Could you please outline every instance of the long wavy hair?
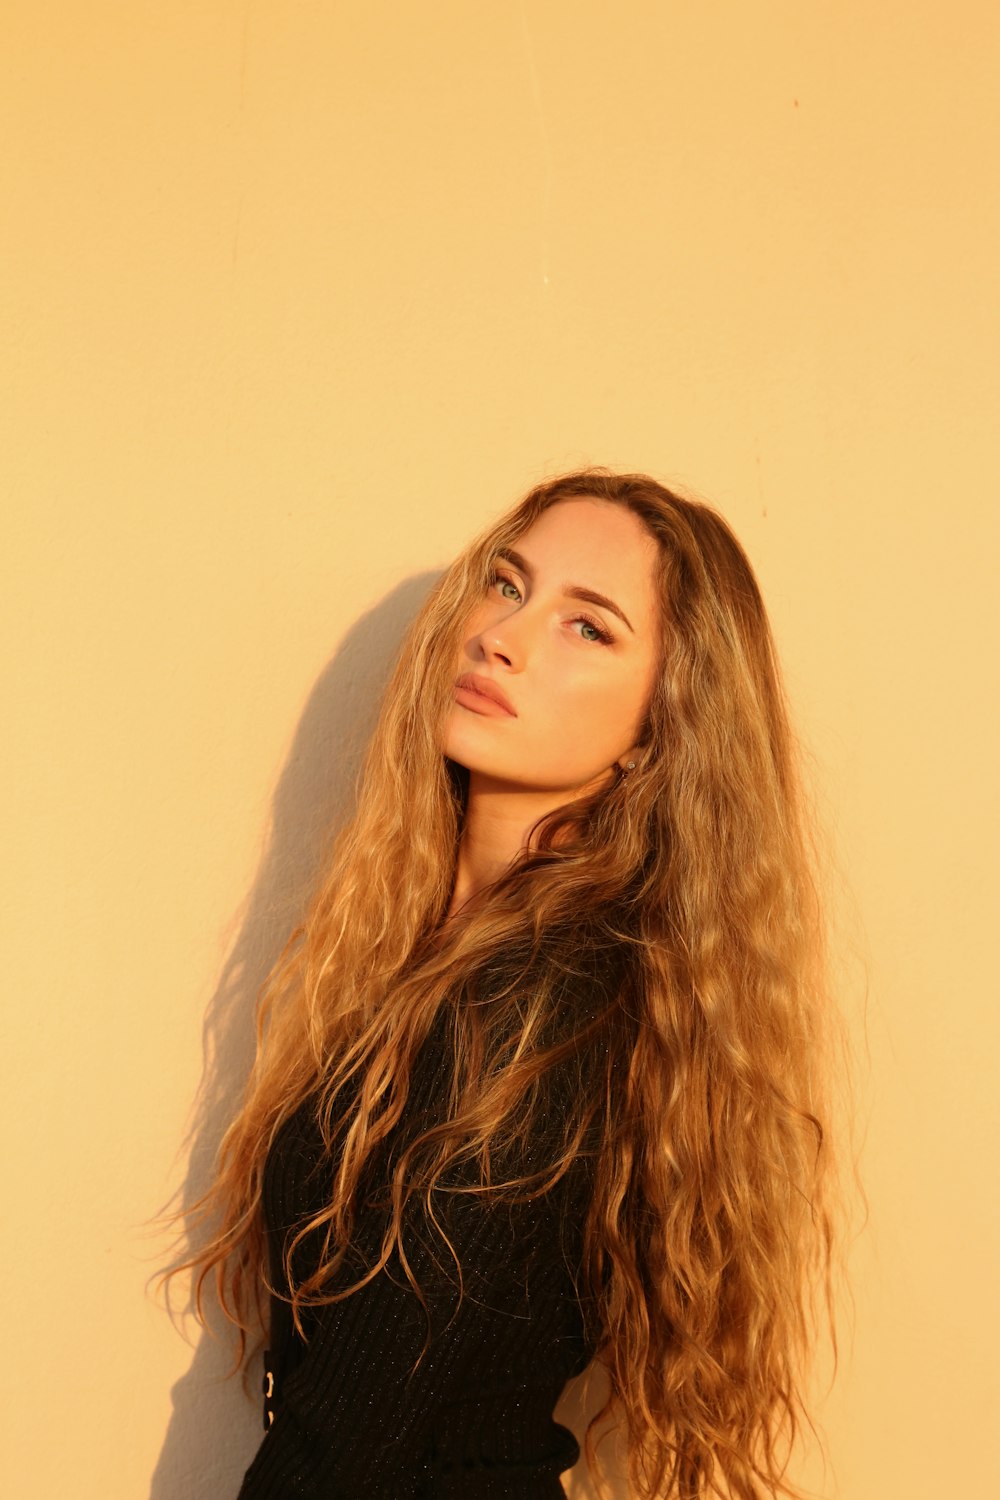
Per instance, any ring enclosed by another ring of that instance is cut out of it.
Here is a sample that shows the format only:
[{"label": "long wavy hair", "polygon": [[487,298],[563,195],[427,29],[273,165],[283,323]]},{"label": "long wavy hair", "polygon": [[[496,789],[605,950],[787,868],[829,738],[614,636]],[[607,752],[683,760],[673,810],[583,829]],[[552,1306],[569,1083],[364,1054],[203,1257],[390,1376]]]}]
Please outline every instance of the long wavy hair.
[{"label": "long wavy hair", "polygon": [[[241,1362],[269,1286],[261,1203],[264,1162],[280,1125],[312,1093],[335,1168],[331,1201],[297,1236],[318,1235],[322,1251],[313,1274],[296,1280],[292,1245],[285,1260],[297,1324],[308,1306],[351,1294],[403,1249],[404,1210],[412,1198],[430,1215],[447,1167],[471,1162],[485,1185],[504,1146],[529,1131],[539,1084],[560,1050],[546,1044],[559,987],[583,971],[580,955],[625,955],[598,1066],[545,1179],[493,1185],[542,1192],[568,1168],[590,1130],[594,1191],[584,1230],[580,1290],[597,1356],[609,1372],[609,1398],[586,1432],[587,1461],[596,1466],[593,1432],[610,1415],[623,1431],[636,1496],[760,1498],[798,1494],[787,1475],[794,1438],[809,1414],[804,1395],[810,1349],[824,1310],[830,1313],[833,1182],[825,1067],[830,988],[814,824],[765,608],[748,557],[719,513],[644,476],[591,469],[543,483],[473,543],[440,578],[407,633],[359,779],[356,812],[339,835],[308,910],[260,992],[257,1055],[242,1108],[223,1139],[215,1182],[199,1206],[205,1244],[184,1266],[194,1272],[198,1308],[208,1281],[237,1330]],[[492,582],[496,560],[550,506],[575,497],[593,497],[632,510],[658,544],[662,658],[643,727],[640,769],[541,818],[516,861],[459,922],[447,920],[469,777],[441,751],[464,624]],[[445,1004],[453,1071],[444,1117],[396,1163],[381,1260],[347,1290],[330,1290],[352,1240],[361,1174],[402,1116],[416,1052]],[[457,1003],[501,955],[505,962],[489,1006]]]}]

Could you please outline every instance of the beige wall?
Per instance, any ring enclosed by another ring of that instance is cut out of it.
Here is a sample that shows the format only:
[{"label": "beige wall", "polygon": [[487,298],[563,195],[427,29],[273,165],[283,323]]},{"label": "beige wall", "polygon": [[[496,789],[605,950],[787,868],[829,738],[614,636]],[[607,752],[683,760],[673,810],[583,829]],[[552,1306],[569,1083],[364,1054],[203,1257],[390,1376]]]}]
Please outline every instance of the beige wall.
[{"label": "beige wall", "polygon": [[246,1066],[250,999],[318,853],[319,831],[346,792],[383,664],[435,567],[537,476],[586,460],[646,469],[708,497],[726,512],[758,567],[845,874],[844,969],[854,1025],[867,973],[866,1173],[872,1222],[855,1249],[856,1337],[826,1417],[834,1474],[807,1473],[826,1497],[923,1500],[999,1494],[995,1430],[995,1161],[987,1140],[995,1093],[997,437],[997,8],[983,0],[937,3],[541,3],[132,4],[6,6],[0,98],[4,217],[4,797],[5,1042],[4,1489],[14,1495],[110,1500],[233,1496],[256,1439],[257,1407],[215,1381],[223,1356],[204,1343],[194,1357],[143,1293],[161,1246],[140,1227],[186,1173],[185,1129],[203,1153]]}]

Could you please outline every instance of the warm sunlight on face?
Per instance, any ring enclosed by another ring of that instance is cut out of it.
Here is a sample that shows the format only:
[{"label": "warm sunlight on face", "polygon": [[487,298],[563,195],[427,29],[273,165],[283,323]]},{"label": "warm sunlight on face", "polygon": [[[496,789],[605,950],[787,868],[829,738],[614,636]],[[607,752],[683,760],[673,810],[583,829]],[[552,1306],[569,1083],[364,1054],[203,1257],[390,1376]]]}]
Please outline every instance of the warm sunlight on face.
[{"label": "warm sunlight on face", "polygon": [[[655,581],[657,545],[639,518],[627,508],[592,498],[563,500],[548,508],[517,541],[515,552],[500,561],[490,591],[468,620],[456,670],[456,680],[471,674],[476,681],[458,687],[445,729],[445,753],[470,771],[478,786],[575,794],[610,780],[615,761],[624,763],[634,748],[653,684],[660,644]],[[476,689],[496,690],[507,708]],[[579,598],[579,592],[604,596],[604,602]]]}]

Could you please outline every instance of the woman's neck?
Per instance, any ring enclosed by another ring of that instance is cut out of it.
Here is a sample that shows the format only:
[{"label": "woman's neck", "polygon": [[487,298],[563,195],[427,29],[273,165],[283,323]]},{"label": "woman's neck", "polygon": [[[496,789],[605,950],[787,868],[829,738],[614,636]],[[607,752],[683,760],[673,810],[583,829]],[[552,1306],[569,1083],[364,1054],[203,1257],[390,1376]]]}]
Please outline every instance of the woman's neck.
[{"label": "woman's neck", "polygon": [[512,788],[509,784],[493,782],[470,773],[469,790],[448,917],[473,905],[481,892],[502,876],[525,847],[532,827],[537,820],[568,800],[566,790]]}]

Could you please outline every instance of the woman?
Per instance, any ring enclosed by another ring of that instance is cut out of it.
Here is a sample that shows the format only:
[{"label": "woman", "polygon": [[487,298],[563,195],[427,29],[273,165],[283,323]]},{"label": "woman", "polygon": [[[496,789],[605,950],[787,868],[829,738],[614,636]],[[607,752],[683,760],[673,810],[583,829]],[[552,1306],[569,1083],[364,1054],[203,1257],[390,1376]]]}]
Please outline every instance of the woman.
[{"label": "woman", "polygon": [[215,1233],[195,1264],[199,1293],[211,1273],[244,1350],[269,1295],[264,1438],[240,1497],[557,1497],[580,1448],[550,1415],[567,1380],[597,1358],[610,1376],[608,1406],[626,1438],[632,1493],[644,1497],[791,1495],[786,1453],[803,1415],[802,1384],[815,1287],[829,1284],[830,1192],[821,1060],[826,1000],[821,917],[793,746],[769,627],[751,566],[724,520],[646,477],[591,470],[542,484],[468,549],[440,580],[405,639],[359,784],[358,812],[338,840],[328,873],[263,992],[259,1052],[243,1109],[227,1134],[206,1211]]}]

